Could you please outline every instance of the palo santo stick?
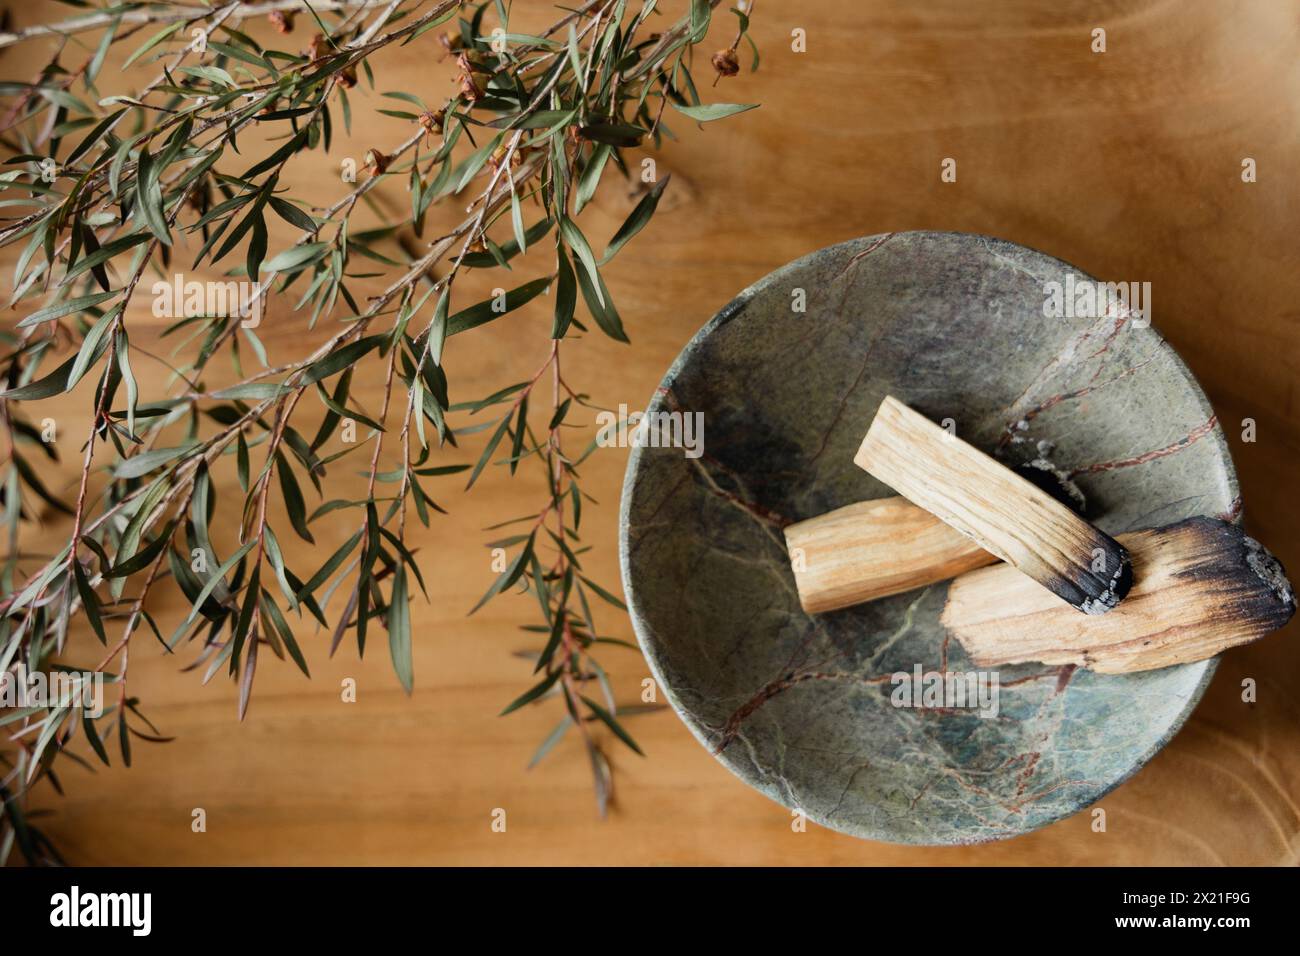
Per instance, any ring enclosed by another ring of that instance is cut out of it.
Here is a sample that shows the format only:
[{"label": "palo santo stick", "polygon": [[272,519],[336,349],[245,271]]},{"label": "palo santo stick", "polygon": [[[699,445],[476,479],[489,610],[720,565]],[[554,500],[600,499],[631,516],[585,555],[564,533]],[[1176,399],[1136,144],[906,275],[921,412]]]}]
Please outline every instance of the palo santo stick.
[{"label": "palo santo stick", "polygon": [[1133,582],[1127,553],[1118,543],[1023,478],[889,396],[882,403],[856,455],[855,463],[914,503],[926,509],[1082,612],[1102,615],[1119,603]]},{"label": "palo santo stick", "polygon": [[[996,562],[998,558],[927,511],[898,495],[849,505],[787,526],[784,532],[801,606],[809,613],[827,612],[929,585]],[[1017,468],[1017,472],[1057,499],[1082,511],[1082,494],[1049,468],[1035,462]]]},{"label": "palo santo stick", "polygon": [[1265,548],[1234,525],[1214,518],[1197,517],[1158,529],[1119,536],[1131,555],[1135,583],[1122,604],[1104,617],[1081,617],[1006,565],[977,570],[957,578],[950,587],[941,621],[979,667],[1034,661],[1052,665],[1077,664],[1105,674],[1155,669],[1212,657],[1233,646],[1250,642],[1284,625],[1295,611],[1295,595],[1279,562]]},{"label": "palo santo stick", "polygon": [[993,563],[998,559],[926,511],[898,495],[852,504],[786,527],[784,532],[801,604],[808,613],[827,612],[917,588]]}]

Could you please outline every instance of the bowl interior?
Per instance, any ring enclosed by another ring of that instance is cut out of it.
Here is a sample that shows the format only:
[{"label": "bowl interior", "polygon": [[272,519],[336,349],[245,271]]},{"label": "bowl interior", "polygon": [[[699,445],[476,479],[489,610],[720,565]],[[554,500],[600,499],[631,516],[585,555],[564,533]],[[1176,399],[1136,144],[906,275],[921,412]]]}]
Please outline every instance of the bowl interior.
[{"label": "bowl interior", "polygon": [[853,465],[852,457],[882,397],[893,394],[936,421],[952,418],[960,437],[1014,465],[1047,453],[1087,494],[1089,518],[1112,535],[1203,514],[1235,516],[1240,509],[1229,453],[1210,406],[1186,367],[1154,330],[1126,321],[1044,317],[1045,283],[1086,275],[1035,250],[977,235],[918,232],[869,237],[821,250],[772,273],[731,302],[684,349],[645,411],[702,413],[702,454],[680,447],[635,447],[624,486],[621,552],[625,588],[640,642],[670,702],[704,745],[745,782],[824,825],[865,838],[909,843],[964,843],[1024,833],[1087,806],[1133,773],[1175,734],[1213,674],[1212,660],[1122,677],[1032,664],[1000,669],[996,717],[965,709],[895,707],[893,673],[974,670],[939,623],[946,583],[814,618],[799,606],[781,530],[786,524],[892,491]]}]

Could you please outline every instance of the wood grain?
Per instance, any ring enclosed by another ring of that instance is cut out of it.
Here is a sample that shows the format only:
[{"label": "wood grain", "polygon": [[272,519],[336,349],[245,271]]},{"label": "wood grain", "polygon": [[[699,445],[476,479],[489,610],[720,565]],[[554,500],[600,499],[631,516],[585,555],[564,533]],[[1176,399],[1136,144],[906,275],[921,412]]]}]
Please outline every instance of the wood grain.
[{"label": "wood grain", "polygon": [[1096,528],[1040,488],[891,396],[887,396],[881,403],[853,460],[856,465],[972,540],[1079,611],[1092,615],[1105,614],[1122,600],[1132,582],[1127,553],[1113,538]]},{"label": "wood grain", "polygon": [[[1293,569],[1300,567],[1300,516],[1293,499],[1300,440],[1300,256],[1293,229],[1300,202],[1300,8],[1278,0],[1066,0],[1048,5],[1030,0],[829,0],[816,4],[760,4],[753,24],[762,68],[718,84],[717,98],[764,105],[723,125],[685,130],[657,161],[675,175],[654,222],[612,264],[608,278],[635,344],[629,349],[592,336],[566,355],[566,373],[605,406],[642,407],[680,347],[735,292],[798,255],[852,237],[894,229],[952,229],[992,234],[1045,250],[1103,278],[1153,281],[1155,322],[1203,381],[1234,448],[1250,530]],[[544,492],[532,476],[490,475],[466,497],[453,484],[430,490],[449,510],[419,542],[433,601],[414,605],[416,691],[405,698],[383,653],[326,655],[327,635],[302,635],[314,679],[267,658],[246,723],[235,723],[235,688],[219,680],[204,687],[154,644],[133,649],[130,687],[174,744],[139,747],[131,770],[64,772],[65,797],[45,792],[46,826],[77,863],[947,864],[1296,864],[1300,847],[1300,641],[1276,638],[1231,651],[1182,734],[1129,783],[1102,799],[1107,831],[1094,833],[1088,811],[1012,842],[932,850],[867,843],[814,827],[793,833],[788,813],[726,773],[670,712],[635,718],[631,725],[649,758],[616,753],[617,805],[609,822],[597,821],[584,758],[571,740],[526,774],[528,757],[561,715],[555,701],[499,720],[494,715],[523,688],[531,666],[510,653],[537,644],[516,627],[532,621],[530,598],[509,596],[467,620],[464,614],[493,579],[482,527],[531,509]],[[448,344],[453,400],[467,400],[524,378],[544,360],[550,321],[545,302]],[[401,141],[409,127],[376,113],[378,94],[359,88],[353,97],[354,135],[340,137],[333,155],[293,164],[281,183],[329,203],[347,192],[337,176],[339,157]],[[583,477],[602,505],[587,510],[584,565],[603,583],[617,580],[615,511],[626,451],[610,448],[586,463]],[[450,70],[415,43],[375,62],[378,88],[446,94]],[[68,489],[88,400],[80,395],[40,407],[59,422],[63,464],[47,483]],[[264,324],[273,361],[298,355],[310,333],[278,302]],[[631,651],[605,658],[620,699],[636,699],[646,665]],[[610,187],[590,210],[592,234],[611,235],[632,200]],[[5,51],[5,76],[32,77],[55,41],[39,41]],[[16,26],[69,15],[69,7],[44,0],[10,8]],[[147,347],[158,326],[143,302],[128,317],[133,341]],[[466,299],[487,297],[493,276],[466,276]],[[394,213],[409,200],[398,181],[379,190]],[[48,516],[39,536],[66,541],[69,524]],[[1243,156],[1258,160],[1259,182],[1244,185],[1239,172]],[[628,621],[604,614],[602,630],[629,639]],[[360,681],[357,704],[339,701],[342,677]],[[136,374],[155,389],[166,374],[152,362]],[[942,158],[958,159],[958,182],[939,181]],[[208,832],[190,832],[192,808],[208,810]],[[1090,31],[1107,29],[1108,53],[1092,54]],[[506,834],[489,829],[494,807],[510,812]],[[347,537],[342,524],[319,538],[321,552]],[[790,52],[793,28],[807,30],[808,53]],[[544,4],[530,4],[521,31],[548,15]],[[1243,418],[1257,422],[1257,442],[1241,442]],[[373,411],[379,386],[371,381],[359,399]]]},{"label": "wood grain", "polygon": [[1114,611],[1103,616],[1079,617],[1007,565],[983,569],[955,579],[950,586],[941,621],[980,668],[1027,662],[1083,666],[1101,673],[1129,673],[1203,660],[1282,628],[1295,611],[1294,591],[1275,559],[1233,525],[1216,518],[1198,517],[1160,528],[1119,535],[1119,540],[1131,554],[1135,584],[1127,597]]},{"label": "wood grain", "polygon": [[823,613],[910,590],[950,578],[997,561],[996,557],[927,511],[898,495],[848,505],[785,527],[784,535],[802,608],[810,613]]}]

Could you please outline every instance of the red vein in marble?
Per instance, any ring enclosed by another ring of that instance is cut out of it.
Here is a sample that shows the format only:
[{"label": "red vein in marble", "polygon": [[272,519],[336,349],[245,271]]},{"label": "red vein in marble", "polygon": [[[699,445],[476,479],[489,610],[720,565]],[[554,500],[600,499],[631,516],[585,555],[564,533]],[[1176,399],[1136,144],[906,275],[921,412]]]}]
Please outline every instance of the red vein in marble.
[{"label": "red vein in marble", "polygon": [[1149,451],[1133,457],[1097,463],[1074,469],[1068,472],[1068,477],[1073,478],[1080,475],[1115,470],[1121,468],[1142,464],[1177,453],[1211,432],[1217,425],[1217,416],[1212,414],[1208,420],[1177,441],[1165,447]]}]

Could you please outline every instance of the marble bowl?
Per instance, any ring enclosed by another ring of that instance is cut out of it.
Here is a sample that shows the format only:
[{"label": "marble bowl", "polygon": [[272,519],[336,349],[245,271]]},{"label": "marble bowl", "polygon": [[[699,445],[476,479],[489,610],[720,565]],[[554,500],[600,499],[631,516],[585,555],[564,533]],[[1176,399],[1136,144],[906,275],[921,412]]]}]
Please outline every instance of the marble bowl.
[{"label": "marble bowl", "polygon": [[1089,518],[1111,535],[1202,514],[1235,517],[1241,508],[1228,448],[1207,399],[1182,361],[1155,330],[1113,320],[1044,317],[1045,283],[1087,275],[1045,254],[1005,241],[968,234],[912,232],[862,238],[815,252],[776,271],[740,294],[694,336],[667,373],[645,411],[703,413],[702,455],[681,447],[634,447],[623,488],[620,549],[624,586],[640,644],[667,699],[701,743],[748,785],[827,827],[872,840],[919,844],[960,844],[1009,837],[1049,824],[1092,804],[1137,771],[1178,731],[1214,674],[1214,660],[1121,677],[1035,664],[1000,669],[997,717],[962,709],[895,707],[890,674],[974,669],[939,623],[946,583],[830,614],[809,616],[799,606],[781,530],[785,525],[850,503],[893,493],[854,465],[851,459],[882,397],[891,392],[934,420],[955,419],[958,435],[1014,466],[1046,450],[1086,493]]}]

